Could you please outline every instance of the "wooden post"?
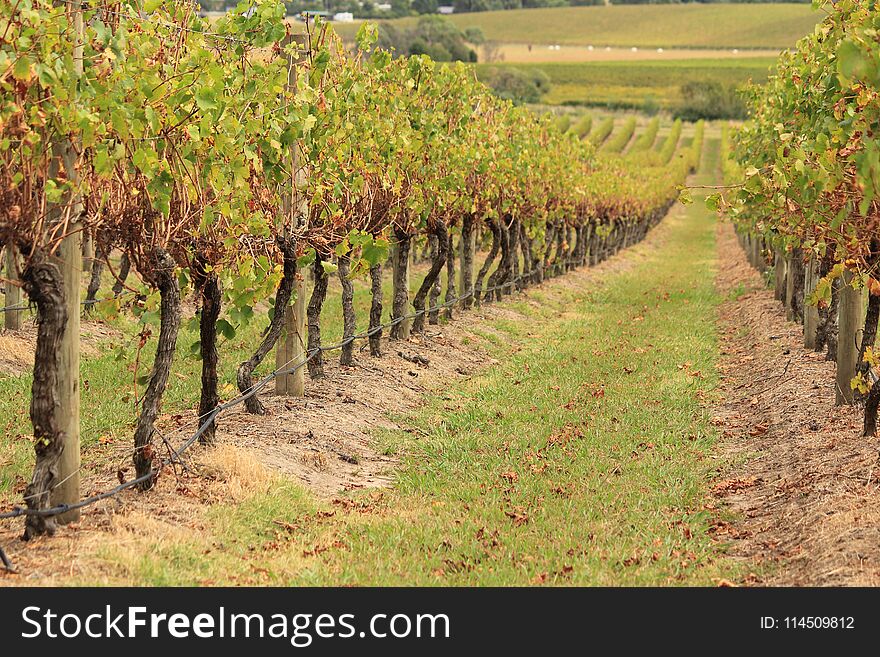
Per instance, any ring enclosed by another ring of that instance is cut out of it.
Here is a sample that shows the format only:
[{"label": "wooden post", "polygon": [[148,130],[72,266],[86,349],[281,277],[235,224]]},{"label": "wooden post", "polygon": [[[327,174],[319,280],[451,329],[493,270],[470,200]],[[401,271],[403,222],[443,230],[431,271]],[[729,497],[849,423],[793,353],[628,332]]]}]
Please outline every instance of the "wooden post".
[{"label": "wooden post", "polygon": [[[473,267],[476,231],[473,225],[473,218],[468,215],[463,220],[461,237],[459,241],[459,256],[460,260],[458,289],[464,297],[460,303],[461,309],[469,309],[473,303],[473,284],[474,276]],[[472,296],[465,296],[470,292]],[[454,257],[450,252],[449,257]]]},{"label": "wooden post", "polygon": [[785,313],[787,321],[795,321],[794,302],[794,276],[792,275],[793,269],[793,257],[790,252],[785,258],[787,272],[784,303],[785,307]]},{"label": "wooden post", "polygon": [[755,240],[755,253],[754,255],[756,268],[762,273],[766,272],[767,266],[763,253],[764,249],[764,241],[763,236],[757,236]]},{"label": "wooden post", "polygon": [[836,388],[836,404],[853,404],[854,392],[851,387],[851,381],[855,375],[859,349],[856,341],[859,330],[862,328],[864,311],[863,292],[852,288],[853,273],[848,270],[843,273],[840,292],[838,308],[838,334]]},{"label": "wooden post", "polygon": [[804,301],[804,346],[809,349],[815,350],[819,323],[819,311],[818,306],[809,303],[808,300],[814,291],[818,281],[818,261],[814,255],[811,256],[805,272]]},{"label": "wooden post", "polygon": [[[82,265],[82,224],[79,219],[82,211],[82,201],[78,198],[70,199],[70,222],[67,235],[63,240],[58,251],[67,307],[67,321],[59,352],[58,394],[60,405],[60,416],[65,437],[63,449],[58,462],[57,483],[50,496],[52,505],[71,504],[80,500],[80,332]],[[81,76],[83,69],[83,43],[84,27],[80,0],[73,0],[69,8],[74,27],[75,41],[73,49],[73,58],[76,74]],[[76,183],[80,177],[76,167],[77,151],[73,144],[66,140],[60,144],[59,154],[68,179]],[[77,521],[81,515],[78,509],[57,516],[56,521],[62,524]]]},{"label": "wooden post", "polygon": [[[307,339],[304,277],[298,274],[294,284],[292,301],[284,320],[282,331],[276,346],[276,369],[287,368],[303,362],[305,358]],[[306,208],[304,200],[299,198],[297,186],[305,182],[305,172],[300,164],[298,147],[296,143],[291,147],[290,162],[291,175],[289,182],[290,189],[283,196],[283,212],[291,226],[299,226],[304,220]],[[276,394],[299,397],[304,396],[306,367],[299,367],[295,372],[277,376],[275,384]],[[295,90],[296,86],[297,68],[296,61],[293,55],[287,53],[288,75],[288,90]],[[305,44],[304,35],[292,35],[281,43],[283,48],[290,43]]]},{"label": "wooden post", "polygon": [[[4,305],[9,306],[17,306],[21,304],[22,298],[21,288],[17,285],[11,283],[18,279],[16,256],[14,245],[8,244],[5,251],[6,274],[5,293],[5,298]],[[21,310],[9,310],[4,313],[5,328],[8,330],[18,330],[21,326]]]},{"label": "wooden post", "polygon": [[784,257],[779,249],[775,249],[774,252],[775,282],[774,295],[777,300],[784,302],[786,290],[786,262]]}]

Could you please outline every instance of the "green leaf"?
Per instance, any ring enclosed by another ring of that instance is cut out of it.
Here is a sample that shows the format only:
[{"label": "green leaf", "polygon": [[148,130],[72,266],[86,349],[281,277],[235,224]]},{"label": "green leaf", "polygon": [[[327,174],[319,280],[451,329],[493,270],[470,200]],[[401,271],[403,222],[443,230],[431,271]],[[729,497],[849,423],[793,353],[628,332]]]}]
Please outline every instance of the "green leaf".
[{"label": "green leaf", "polygon": [[859,78],[860,79],[867,77],[871,68],[871,64],[866,53],[864,53],[852,40],[846,40],[841,43],[838,49],[837,55],[838,61],[838,70],[841,76],[847,79]]},{"label": "green leaf", "polygon": [[314,262],[315,258],[315,253],[314,249],[309,249],[301,256],[297,258],[297,267],[301,269],[306,267],[310,265]]},{"label": "green leaf", "polygon": [[371,243],[366,243],[362,248],[362,259],[366,261],[371,267],[382,263],[387,259],[389,251],[389,245],[387,240],[381,240]]},{"label": "green leaf", "polygon": [[304,120],[301,127],[301,131],[303,136],[307,136],[311,131],[317,122],[317,118],[313,115],[309,114]]},{"label": "green leaf", "polygon": [[202,87],[197,90],[195,94],[195,101],[200,110],[207,112],[217,109],[218,106],[214,90],[208,87]]},{"label": "green leaf", "polygon": [[124,112],[121,110],[114,110],[111,114],[111,126],[122,139],[127,139],[129,135],[129,127]]},{"label": "green leaf", "polygon": [[153,311],[145,311],[141,314],[140,318],[142,323],[155,326],[159,326],[161,318],[160,313],[157,309]]},{"label": "green leaf", "polygon": [[98,175],[103,175],[109,173],[113,168],[113,164],[106,150],[100,146],[95,151],[94,163],[95,171]]},{"label": "green leaf", "polygon": [[31,63],[28,57],[24,56],[20,56],[16,61],[14,65],[12,74],[14,78],[20,81],[25,82],[29,80],[31,76]]},{"label": "green leaf", "polygon": [[229,340],[235,339],[236,334],[236,330],[226,319],[221,319],[217,321],[216,327],[219,333],[224,337]]}]

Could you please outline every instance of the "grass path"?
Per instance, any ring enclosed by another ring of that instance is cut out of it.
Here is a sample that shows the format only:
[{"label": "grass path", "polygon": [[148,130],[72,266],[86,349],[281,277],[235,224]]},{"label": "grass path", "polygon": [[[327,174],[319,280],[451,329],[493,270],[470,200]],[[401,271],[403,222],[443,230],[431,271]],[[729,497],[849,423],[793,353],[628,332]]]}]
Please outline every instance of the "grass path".
[{"label": "grass path", "polygon": [[[381,436],[386,449],[403,455],[395,488],[351,495],[326,503],[316,501],[294,482],[243,475],[245,492],[237,502],[204,507],[194,530],[178,526],[156,533],[148,522],[91,548],[114,582],[136,584],[221,584],[496,585],[557,584],[612,585],[708,584],[734,576],[734,567],[709,536],[711,513],[706,508],[716,437],[706,407],[717,384],[717,363],[714,221],[700,203],[675,209],[649,239],[600,272],[578,272],[508,303],[511,311],[485,329],[497,336],[498,365],[435,398],[411,421],[413,432]],[[709,139],[701,182],[713,181],[717,169],[718,139]]]}]

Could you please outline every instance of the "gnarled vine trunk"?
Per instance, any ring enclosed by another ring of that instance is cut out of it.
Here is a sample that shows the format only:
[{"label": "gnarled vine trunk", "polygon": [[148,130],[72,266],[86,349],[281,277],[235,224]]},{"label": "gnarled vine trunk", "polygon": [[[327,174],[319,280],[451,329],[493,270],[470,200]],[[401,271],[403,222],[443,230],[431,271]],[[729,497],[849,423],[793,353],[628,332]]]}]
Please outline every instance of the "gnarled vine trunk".
[{"label": "gnarled vine trunk", "polygon": [[494,261],[499,251],[500,241],[500,231],[496,221],[491,220],[487,222],[492,235],[492,243],[488,254],[477,276],[474,287],[474,301],[476,306],[479,307],[483,296],[483,281],[487,273]]},{"label": "gnarled vine trunk", "polygon": [[506,280],[509,263],[509,231],[504,221],[502,219],[498,224],[498,241],[500,253],[497,269],[490,276],[487,282],[487,289],[484,295],[484,300],[489,302],[495,299],[501,300],[504,286],[503,284]]},{"label": "gnarled vine trunk", "polygon": [[[30,414],[34,437],[35,463],[31,481],[24,492],[27,508],[37,510],[50,508],[51,503],[50,496],[58,474],[59,459],[64,448],[65,436],[59,416],[60,404],[58,385],[59,353],[67,322],[67,309],[61,273],[56,265],[48,262],[36,262],[25,268],[21,275],[24,290],[30,299],[37,307],[37,337],[35,350]],[[56,525],[53,517],[27,516],[23,539],[28,540],[38,535],[54,533]]]},{"label": "gnarled vine trunk", "polygon": [[370,267],[371,289],[371,295],[372,295],[369,321],[369,337],[370,355],[374,357],[381,357],[381,336],[382,332],[381,327],[383,293],[382,286],[382,264],[377,264]]},{"label": "gnarled vine trunk", "polygon": [[460,241],[461,247],[461,278],[462,288],[461,292],[464,297],[461,304],[464,309],[468,309],[474,304],[474,283],[472,279],[473,273],[474,244],[473,233],[474,228],[472,215],[466,214],[462,220],[462,225]]},{"label": "gnarled vine trunk", "polygon": [[104,259],[105,255],[102,248],[98,246],[95,251],[94,256],[91,260],[91,272],[86,297],[84,301],[84,309],[87,314],[91,312],[96,301],[98,289],[99,291],[104,265]]},{"label": "gnarled vine trunk", "polygon": [[447,282],[446,291],[444,300],[447,307],[444,312],[444,317],[449,320],[453,319],[453,301],[456,295],[455,274],[456,276],[455,264],[454,237],[451,231],[448,236],[446,264]]},{"label": "gnarled vine trunk", "polygon": [[390,329],[390,338],[395,339],[401,339],[407,337],[403,318],[407,315],[409,298],[408,280],[409,264],[409,257],[412,237],[395,226],[395,236],[397,240],[394,256],[393,287],[392,310],[391,316],[392,321],[396,321]]},{"label": "gnarled vine trunk", "polygon": [[325,300],[329,281],[322,262],[320,255],[316,253],[313,269],[314,285],[307,308],[307,327],[308,331],[307,352],[309,358],[308,363],[308,370],[311,378],[319,378],[324,376],[323,361],[323,354],[321,350],[321,339],[320,316],[324,300]]},{"label": "gnarled vine trunk", "polygon": [[520,275],[520,224],[519,219],[515,219],[512,224],[509,231],[510,249],[510,260],[511,266],[510,270],[511,284],[511,291],[515,289],[519,291],[525,288],[523,279]]},{"label": "gnarled vine trunk", "polygon": [[[840,278],[834,278],[831,283],[831,300],[826,308],[820,308],[816,339],[816,352],[827,348],[826,360],[836,361],[837,355],[837,323],[840,287]],[[823,264],[819,276],[826,276],[830,271],[832,263],[828,258]]]},{"label": "gnarled vine trunk", "polygon": [[355,334],[356,326],[356,318],[353,301],[353,285],[350,279],[350,254],[345,254],[338,257],[338,274],[342,289],[341,299],[343,315],[343,346],[341,350],[340,364],[344,366],[353,366],[354,341],[352,338]]},{"label": "gnarled vine trunk", "polygon": [[[439,324],[439,299],[442,292],[441,280],[441,276],[438,274],[428,294],[428,324],[435,325]],[[439,248],[437,236],[433,234],[429,236],[430,256],[432,262],[437,258]]]},{"label": "gnarled vine trunk", "polygon": [[550,268],[551,264],[550,255],[556,240],[557,229],[556,224],[551,224],[545,228],[545,235],[544,248],[542,260],[542,264],[539,282],[543,282],[544,278],[548,277],[552,275]]},{"label": "gnarled vine trunk", "polygon": [[565,262],[564,258],[565,226],[562,224],[556,233],[556,246],[553,261],[553,276],[557,276],[564,271]]},{"label": "gnarled vine trunk", "polygon": [[583,266],[584,262],[584,257],[586,252],[585,243],[586,229],[584,225],[579,225],[576,229],[576,240],[577,238],[575,253],[575,259],[574,268]]},{"label": "gnarled vine trunk", "polygon": [[[880,296],[872,294],[869,289],[866,312],[856,368],[856,373],[861,375],[866,379],[870,379],[870,364],[865,361],[865,357],[868,347],[874,349],[880,316]],[[878,258],[869,259],[868,266],[874,272],[878,263]],[[878,246],[876,240],[871,240],[871,252],[876,254]],[[854,397],[858,400],[864,400],[866,396],[855,390]]]},{"label": "gnarled vine trunk", "polygon": [[[243,394],[247,393],[253,385],[253,372],[275,345],[282,332],[284,320],[295,284],[297,272],[295,241],[290,238],[278,238],[277,242],[282,252],[283,264],[283,275],[276,292],[274,312],[268,328],[258,348],[250,358],[240,364],[237,373],[237,382],[239,390]],[[245,406],[248,413],[261,415],[265,413],[265,409],[257,394],[253,394],[245,400]]]},{"label": "gnarled vine trunk", "polygon": [[[160,294],[160,331],[151,375],[142,399],[141,408],[135,430],[134,439],[135,452],[133,459],[137,478],[147,476],[153,468],[153,460],[154,452],[152,442],[155,429],[155,422],[159,414],[162,397],[166,388],[173,361],[181,318],[179,285],[175,270],[176,266],[172,257],[158,246],[153,253],[154,266],[151,275],[154,283]],[[137,485],[141,491],[149,490],[154,484],[155,477],[151,477]]]},{"label": "gnarled vine trunk", "polygon": [[[197,257],[193,264],[193,282],[200,295],[201,305],[199,316],[200,342],[200,351],[202,363],[200,400],[198,414],[201,423],[219,404],[217,365],[219,358],[217,346],[217,323],[221,310],[221,295],[218,277],[212,272],[208,272],[204,258]],[[200,443],[210,445],[214,443],[216,428],[216,419],[212,418],[199,439]]]},{"label": "gnarled vine trunk", "polygon": [[575,229],[570,225],[568,225],[566,231],[566,243],[562,271],[565,272],[570,271],[574,267],[573,259],[575,244]]},{"label": "gnarled vine trunk", "polygon": [[520,220],[519,225],[519,245],[522,258],[522,272],[521,272],[523,288],[527,287],[531,283],[535,282],[534,277],[535,273],[532,255],[532,242],[528,235],[522,222]]},{"label": "gnarled vine trunk", "polygon": [[123,290],[130,271],[131,262],[127,253],[123,252],[120,262],[120,269],[117,276],[117,279],[114,283],[112,289],[114,296],[119,296]]},{"label": "gnarled vine trunk", "polygon": [[445,225],[438,221],[433,230],[433,234],[437,239],[437,254],[433,257],[431,266],[414,297],[412,304],[417,314],[414,318],[412,330],[418,334],[424,331],[425,323],[425,301],[427,294],[438,278],[445,262],[448,248],[448,235]]},{"label": "gnarled vine trunk", "polygon": [[789,259],[789,270],[787,282],[786,298],[787,310],[787,318],[791,321],[803,322],[805,271],[802,252],[800,248],[796,248],[792,250]]}]

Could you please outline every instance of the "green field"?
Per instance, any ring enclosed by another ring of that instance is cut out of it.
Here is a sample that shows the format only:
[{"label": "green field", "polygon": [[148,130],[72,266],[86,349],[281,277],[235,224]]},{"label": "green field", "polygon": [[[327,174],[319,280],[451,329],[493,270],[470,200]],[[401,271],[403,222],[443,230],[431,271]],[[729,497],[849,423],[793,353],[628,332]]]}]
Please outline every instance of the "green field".
[{"label": "green field", "polygon": [[[738,86],[750,80],[757,82],[765,80],[775,60],[762,58],[745,58],[741,59],[720,59],[554,64],[524,64],[510,65],[523,70],[533,67],[544,71],[550,78],[552,86],[549,92],[542,100],[548,104],[578,104],[588,106],[620,107],[641,109],[652,103],[663,109],[671,109],[680,99],[680,89],[683,84],[693,81],[718,81],[729,86]],[[491,66],[505,66],[499,65],[477,64],[478,74]]]},{"label": "green field", "polygon": [[[461,28],[479,27],[488,40],[504,43],[521,43],[610,46],[712,48],[785,48],[793,46],[799,38],[810,32],[824,14],[813,11],[809,4],[688,4],[684,5],[641,5],[526,9],[453,15],[451,19]],[[356,32],[357,24],[336,24],[344,37]],[[419,19],[415,17],[390,21],[399,26],[412,25]]]}]

